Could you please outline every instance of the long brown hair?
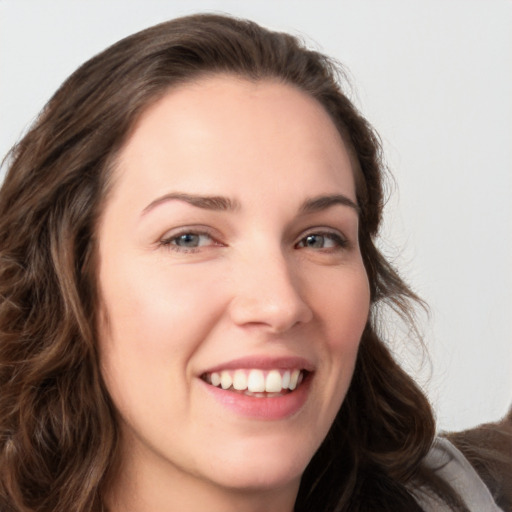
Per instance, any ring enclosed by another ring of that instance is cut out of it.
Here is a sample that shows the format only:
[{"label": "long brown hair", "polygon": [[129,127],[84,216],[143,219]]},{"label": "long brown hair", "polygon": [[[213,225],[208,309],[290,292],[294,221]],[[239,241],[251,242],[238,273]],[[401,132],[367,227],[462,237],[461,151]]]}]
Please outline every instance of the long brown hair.
[{"label": "long brown hair", "polygon": [[298,87],[320,102],[330,115],[352,153],[360,215],[360,244],[371,288],[372,313],[363,335],[353,382],[327,438],[305,471],[296,504],[296,511],[420,511],[409,490],[418,486],[429,486],[455,504],[450,492],[421,462],[433,443],[435,427],[429,403],[410,377],[396,364],[377,331],[376,308],[386,302],[410,320],[410,301],[416,298],[375,246],[383,208],[383,169],[379,138],[342,91],[340,68],[322,54],[309,50],[291,35],[268,31],[252,22],[214,15],[196,15],[164,23],[124,39],[84,64],[64,83],[44,109],[34,126],[9,155],[9,168],[0,196],[0,508],[4,511],[90,512],[100,509],[109,476],[115,472],[119,441],[114,409],[100,375],[96,342],[95,228],[109,187],[109,179],[116,156],[141,113],[172,87],[212,73],[231,73],[255,80],[270,77]]}]

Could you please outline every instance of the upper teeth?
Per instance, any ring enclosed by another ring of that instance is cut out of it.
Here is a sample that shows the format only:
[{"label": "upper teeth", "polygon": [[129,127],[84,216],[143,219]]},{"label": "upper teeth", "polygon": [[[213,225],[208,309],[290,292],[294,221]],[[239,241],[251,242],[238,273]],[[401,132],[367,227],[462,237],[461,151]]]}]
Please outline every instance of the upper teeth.
[{"label": "upper teeth", "polygon": [[239,369],[232,371],[226,370],[218,372],[214,372],[206,375],[206,380],[215,386],[224,389],[228,389],[232,387],[236,390],[242,391],[246,390],[253,393],[263,392],[274,393],[289,389],[293,391],[302,380],[303,376],[303,372],[299,369],[287,370],[274,369],[267,371],[259,369]]}]

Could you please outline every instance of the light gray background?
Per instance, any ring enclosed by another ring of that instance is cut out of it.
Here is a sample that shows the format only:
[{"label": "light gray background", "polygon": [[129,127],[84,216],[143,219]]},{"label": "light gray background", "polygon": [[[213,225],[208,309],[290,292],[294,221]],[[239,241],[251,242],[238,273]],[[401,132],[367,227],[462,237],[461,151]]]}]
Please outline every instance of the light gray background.
[{"label": "light gray background", "polygon": [[383,248],[431,308],[431,318],[421,320],[432,363],[430,370],[399,325],[388,328],[396,352],[425,388],[434,405],[441,429],[459,429],[502,417],[512,400],[512,2],[504,0],[415,1],[409,0],[308,1],[288,0],[261,1],[53,0],[0,0],[0,155],[18,139],[56,88],[79,64],[123,36],[168,18],[199,11],[225,12],[251,18],[269,27],[303,35],[317,48],[340,59],[350,70],[355,92],[355,101],[382,136],[388,163],[397,181],[388,205]]}]

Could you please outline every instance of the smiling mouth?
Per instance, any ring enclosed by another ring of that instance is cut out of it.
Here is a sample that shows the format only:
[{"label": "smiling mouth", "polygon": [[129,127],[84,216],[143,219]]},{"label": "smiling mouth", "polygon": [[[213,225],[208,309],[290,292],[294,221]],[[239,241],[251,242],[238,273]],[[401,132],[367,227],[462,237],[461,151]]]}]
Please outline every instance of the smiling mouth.
[{"label": "smiling mouth", "polygon": [[236,370],[225,370],[216,372],[206,373],[201,376],[202,380],[211,385],[220,389],[230,392],[238,393],[258,398],[268,398],[282,396],[290,393],[302,384],[309,374],[309,372],[303,369],[286,369],[288,370],[276,369],[265,370],[259,369],[238,369]]}]

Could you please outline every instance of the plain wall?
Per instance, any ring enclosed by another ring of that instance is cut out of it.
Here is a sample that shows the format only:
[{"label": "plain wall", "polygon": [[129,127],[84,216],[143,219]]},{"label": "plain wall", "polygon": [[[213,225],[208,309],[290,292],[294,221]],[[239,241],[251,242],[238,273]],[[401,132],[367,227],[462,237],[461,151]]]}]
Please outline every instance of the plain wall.
[{"label": "plain wall", "polygon": [[79,64],[125,35],[170,18],[199,11],[225,12],[251,18],[267,26],[304,36],[314,47],[334,56],[348,68],[354,87],[354,100],[383,138],[387,162],[395,178],[381,245],[416,291],[431,306],[431,319],[423,319],[422,326],[433,367],[421,363],[421,358],[400,328],[389,323],[388,333],[395,351],[424,387],[432,401],[442,429],[459,429],[500,418],[512,402],[512,30],[512,3],[506,0],[412,1],[405,0],[309,1],[287,0],[265,1],[160,1],[0,0],[0,153],[2,157],[24,131],[57,87]]}]

